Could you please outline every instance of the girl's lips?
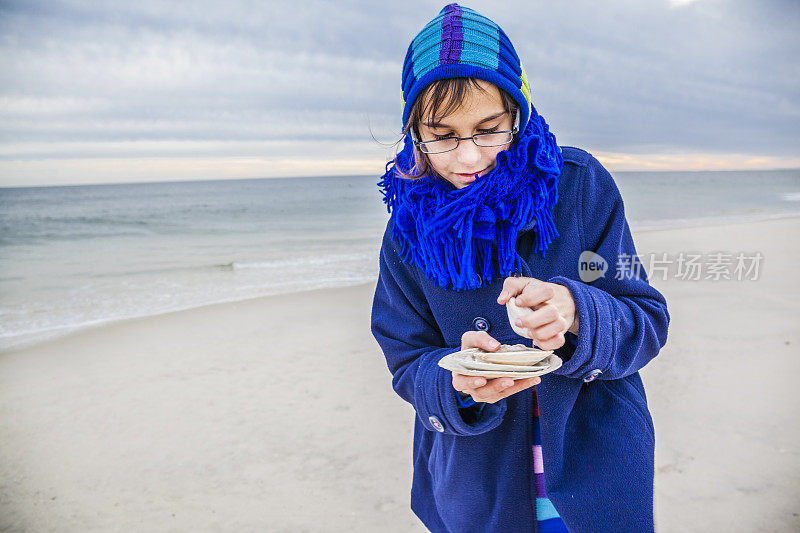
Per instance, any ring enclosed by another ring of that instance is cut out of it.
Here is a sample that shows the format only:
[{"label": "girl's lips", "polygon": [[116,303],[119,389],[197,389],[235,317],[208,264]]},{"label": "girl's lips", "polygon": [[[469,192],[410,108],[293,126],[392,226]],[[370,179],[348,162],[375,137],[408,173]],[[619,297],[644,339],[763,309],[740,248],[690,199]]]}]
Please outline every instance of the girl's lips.
[{"label": "girl's lips", "polygon": [[480,171],[475,173],[456,173],[457,176],[464,178],[474,178],[475,174],[478,174],[478,178],[482,176],[486,173],[486,169],[484,169]]}]

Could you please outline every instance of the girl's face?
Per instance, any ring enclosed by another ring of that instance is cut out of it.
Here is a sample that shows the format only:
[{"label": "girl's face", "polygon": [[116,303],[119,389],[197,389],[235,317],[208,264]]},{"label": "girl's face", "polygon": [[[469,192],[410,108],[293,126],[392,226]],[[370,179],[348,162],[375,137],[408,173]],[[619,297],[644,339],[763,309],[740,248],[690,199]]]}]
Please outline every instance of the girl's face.
[{"label": "girl's face", "polygon": [[[463,138],[477,134],[511,130],[513,117],[505,111],[499,90],[494,84],[481,80],[476,80],[485,91],[475,90],[469,91],[461,106],[449,115],[441,118],[438,122],[428,122],[429,118],[423,120],[419,127],[420,141],[426,141],[454,136]],[[460,190],[476,180],[475,175],[482,176],[489,172],[496,164],[496,155],[508,147],[510,143],[502,146],[488,147],[479,147],[470,139],[460,141],[456,149],[447,152],[435,154],[425,154],[431,167],[443,178]]]}]

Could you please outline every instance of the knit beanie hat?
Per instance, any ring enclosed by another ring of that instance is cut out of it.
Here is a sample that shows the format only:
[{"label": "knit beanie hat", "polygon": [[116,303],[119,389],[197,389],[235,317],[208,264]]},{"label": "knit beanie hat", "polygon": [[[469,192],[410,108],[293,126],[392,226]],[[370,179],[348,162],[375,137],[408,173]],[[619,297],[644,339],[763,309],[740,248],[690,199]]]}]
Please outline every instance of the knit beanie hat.
[{"label": "knit beanie hat", "polygon": [[436,80],[455,77],[473,77],[489,82],[509,93],[519,105],[519,129],[514,141],[496,155],[496,166],[467,186],[459,189],[430,169],[422,178],[410,180],[403,177],[416,165],[415,146],[409,130],[404,138],[404,148],[389,162],[378,185],[390,215],[392,237],[404,262],[419,267],[426,277],[441,287],[459,291],[483,287],[521,268],[521,259],[515,248],[518,236],[523,231],[535,231],[534,253],[544,256],[549,245],[559,234],[553,219],[553,211],[558,199],[558,179],[564,166],[561,151],[545,120],[530,102],[530,91],[526,76],[512,45],[501,29],[486,17],[454,3],[448,5],[414,38],[407,52],[403,70],[403,124],[405,128],[413,102],[425,87]]},{"label": "knit beanie hat", "polygon": [[402,76],[403,126],[407,122],[413,102],[426,86],[439,79],[459,77],[470,77],[482,79],[503,89],[518,102],[521,112],[519,129],[524,130],[530,117],[531,93],[527,77],[515,50],[509,39],[500,27],[491,20],[469,8],[460,6],[456,2],[447,5],[418,33],[409,46],[404,63]]}]

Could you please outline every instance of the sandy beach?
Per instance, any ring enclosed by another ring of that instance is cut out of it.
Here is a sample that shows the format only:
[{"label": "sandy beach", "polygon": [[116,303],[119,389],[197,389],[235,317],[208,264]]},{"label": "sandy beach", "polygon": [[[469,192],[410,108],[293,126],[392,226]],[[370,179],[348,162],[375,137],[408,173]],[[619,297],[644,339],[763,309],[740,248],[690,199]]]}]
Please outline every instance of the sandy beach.
[{"label": "sandy beach", "polygon": [[[206,307],[110,325],[23,350],[0,354],[0,531],[393,531],[425,531],[409,509],[413,409],[393,393],[383,357],[368,328],[373,284],[268,297]],[[671,319],[668,344],[643,373],[657,434],[656,512],[659,531],[796,531],[800,526],[800,406],[797,382],[800,371],[800,282],[795,270],[800,261],[800,218],[634,233],[639,255],[686,252],[763,254],[757,279],[687,280],[672,274],[650,280],[667,298]]]}]

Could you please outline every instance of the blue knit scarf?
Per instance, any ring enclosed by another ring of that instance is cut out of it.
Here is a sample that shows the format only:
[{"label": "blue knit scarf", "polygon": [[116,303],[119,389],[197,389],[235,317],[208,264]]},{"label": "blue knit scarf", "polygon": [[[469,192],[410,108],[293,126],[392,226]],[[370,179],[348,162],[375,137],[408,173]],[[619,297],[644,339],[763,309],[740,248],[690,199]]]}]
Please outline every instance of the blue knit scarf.
[{"label": "blue knit scarf", "polygon": [[457,291],[482,287],[521,269],[520,259],[516,251],[517,238],[521,230],[535,225],[536,239],[534,251],[544,256],[551,241],[558,235],[552,213],[558,199],[558,181],[563,165],[561,150],[543,118],[532,107],[529,121],[512,145],[498,154],[496,166],[488,173],[462,189],[456,188],[433,171],[416,180],[404,179],[398,175],[398,168],[409,172],[414,165],[413,146],[410,135],[406,135],[403,150],[386,165],[386,172],[378,183],[392,223],[392,237],[399,245],[402,260],[421,269],[427,277],[443,288],[451,288]]}]

